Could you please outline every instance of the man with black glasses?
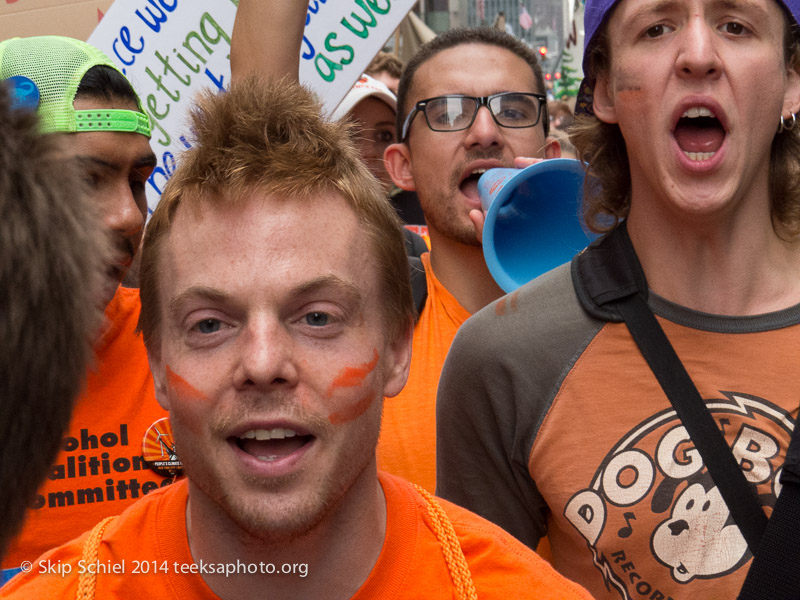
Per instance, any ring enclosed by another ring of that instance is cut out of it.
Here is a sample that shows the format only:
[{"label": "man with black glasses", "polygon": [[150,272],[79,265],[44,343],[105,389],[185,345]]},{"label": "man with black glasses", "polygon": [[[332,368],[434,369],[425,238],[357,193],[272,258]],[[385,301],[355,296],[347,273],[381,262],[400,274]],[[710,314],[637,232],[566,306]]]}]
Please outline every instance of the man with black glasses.
[{"label": "man with black glasses", "polygon": [[408,384],[400,395],[385,402],[382,434],[378,448],[379,466],[432,490],[435,480],[435,399],[441,367],[457,329],[473,313],[504,294],[486,267],[479,236],[483,215],[477,188],[478,177],[487,169],[498,167],[524,167],[541,158],[557,158],[560,154],[559,144],[548,137],[548,121],[542,73],[537,57],[527,46],[505,33],[488,28],[447,31],[425,45],[407,65],[398,89],[398,131],[400,142],[387,148],[384,156],[388,170],[398,188],[416,191],[430,231],[431,251],[423,256],[428,295],[414,331],[413,354]]}]

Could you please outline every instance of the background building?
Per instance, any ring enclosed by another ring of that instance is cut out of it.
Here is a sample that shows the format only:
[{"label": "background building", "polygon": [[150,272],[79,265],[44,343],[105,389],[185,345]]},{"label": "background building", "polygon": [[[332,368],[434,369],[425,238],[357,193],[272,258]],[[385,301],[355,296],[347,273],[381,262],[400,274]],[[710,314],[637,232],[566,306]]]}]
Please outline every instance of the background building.
[{"label": "background building", "polygon": [[420,0],[415,9],[424,21],[433,31],[438,32],[461,26],[500,26],[526,43],[540,53],[544,70],[556,86],[561,73],[562,62],[566,55],[568,68],[578,70],[572,75],[581,79],[580,65],[582,58],[583,28],[583,0]]}]

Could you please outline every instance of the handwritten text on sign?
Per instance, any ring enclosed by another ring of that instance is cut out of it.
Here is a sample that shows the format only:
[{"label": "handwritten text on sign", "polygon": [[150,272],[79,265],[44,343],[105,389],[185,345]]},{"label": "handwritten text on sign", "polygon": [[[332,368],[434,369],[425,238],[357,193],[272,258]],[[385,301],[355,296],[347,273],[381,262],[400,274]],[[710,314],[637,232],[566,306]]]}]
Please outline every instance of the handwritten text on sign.
[{"label": "handwritten text on sign", "polygon": [[[159,160],[147,187],[149,210],[153,210],[169,177],[175,169],[180,152],[191,145],[187,115],[195,95],[202,89],[226,90],[230,79],[230,41],[238,0],[116,0],[87,41],[108,54],[131,80],[153,122],[152,146]],[[311,0],[308,8],[305,33],[301,49],[300,79],[319,94],[327,111],[332,112],[411,7],[414,0]]]}]

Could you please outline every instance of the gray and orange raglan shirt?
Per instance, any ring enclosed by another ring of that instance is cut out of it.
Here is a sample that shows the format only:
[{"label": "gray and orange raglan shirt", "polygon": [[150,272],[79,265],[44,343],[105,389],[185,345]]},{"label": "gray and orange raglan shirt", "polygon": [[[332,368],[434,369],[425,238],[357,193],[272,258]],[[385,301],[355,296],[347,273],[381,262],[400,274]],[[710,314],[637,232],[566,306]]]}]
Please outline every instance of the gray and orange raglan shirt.
[{"label": "gray and orange raglan shirt", "polygon": [[[735,599],[753,557],[679,419],[619,316],[598,307],[590,299],[576,258],[478,312],[461,327],[449,353],[440,382],[437,411],[437,494],[493,520],[533,549],[544,534],[550,539],[554,566],[569,578],[583,584],[597,599]],[[769,314],[743,317],[720,316],[692,311],[649,293],[648,302],[724,435],[732,452],[769,513],[780,489],[779,476],[800,401],[800,305]],[[623,226],[610,235],[628,236]]]}]

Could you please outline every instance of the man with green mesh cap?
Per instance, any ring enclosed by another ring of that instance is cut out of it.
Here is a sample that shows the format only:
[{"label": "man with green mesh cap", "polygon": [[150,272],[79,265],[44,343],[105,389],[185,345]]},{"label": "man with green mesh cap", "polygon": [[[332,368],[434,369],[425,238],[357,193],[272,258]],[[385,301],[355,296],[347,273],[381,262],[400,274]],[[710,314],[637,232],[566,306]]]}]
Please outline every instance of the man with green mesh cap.
[{"label": "man with green mesh cap", "polygon": [[[793,461],[784,461],[798,410],[800,327],[800,137],[796,123],[800,102],[800,45],[797,35],[798,0],[586,0],[584,69],[594,93],[578,99],[578,119],[569,134],[591,175],[583,200],[588,227],[608,233],[568,264],[548,273],[474,316],[459,331],[444,368],[438,395],[437,492],[499,523],[532,548],[545,533],[550,539],[554,566],[600,599],[641,598],[735,599],[760,549],[749,529],[772,511]],[[733,460],[726,478],[707,466],[714,455]],[[735,500],[750,498],[754,510],[742,519]],[[697,400],[691,417],[679,408],[681,398]],[[718,441],[719,453],[706,453],[704,443]],[[666,394],[679,381],[682,394]],[[647,341],[667,338],[654,349]],[[640,319],[650,329],[638,334]],[[737,483],[729,496],[726,481]],[[695,434],[695,424],[709,425]]]},{"label": "man with green mesh cap", "polygon": [[71,423],[46,482],[32,499],[21,534],[14,540],[3,562],[3,582],[47,549],[73,537],[107,515],[119,513],[127,504],[169,481],[176,473],[176,464],[164,468],[159,456],[143,456],[150,439],[169,440],[169,429],[164,412],[156,402],[143,342],[134,332],[140,309],[138,290],[118,286],[139,248],[146,217],[145,184],[157,161],[149,145],[150,126],[137,95],[125,77],[102,52],[81,41],[63,37],[47,36],[13,39],[0,43],[0,78],[10,87],[17,106],[38,111],[41,133],[58,136],[62,157],[74,161],[88,188],[88,193],[112,239],[114,253],[106,269],[107,280],[100,303],[105,307],[106,320],[95,341],[95,360],[87,375],[85,392],[77,399]]}]

